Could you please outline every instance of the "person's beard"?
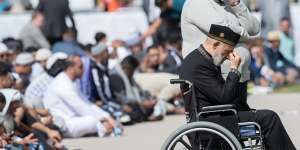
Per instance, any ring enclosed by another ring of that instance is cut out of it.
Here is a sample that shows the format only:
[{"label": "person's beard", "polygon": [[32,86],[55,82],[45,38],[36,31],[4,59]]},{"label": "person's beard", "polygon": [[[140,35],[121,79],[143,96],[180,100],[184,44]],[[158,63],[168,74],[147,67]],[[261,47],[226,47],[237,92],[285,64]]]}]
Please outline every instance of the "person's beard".
[{"label": "person's beard", "polygon": [[218,55],[213,56],[213,61],[214,65],[219,66],[223,63],[226,58],[227,57],[223,57],[221,54],[216,54]]}]

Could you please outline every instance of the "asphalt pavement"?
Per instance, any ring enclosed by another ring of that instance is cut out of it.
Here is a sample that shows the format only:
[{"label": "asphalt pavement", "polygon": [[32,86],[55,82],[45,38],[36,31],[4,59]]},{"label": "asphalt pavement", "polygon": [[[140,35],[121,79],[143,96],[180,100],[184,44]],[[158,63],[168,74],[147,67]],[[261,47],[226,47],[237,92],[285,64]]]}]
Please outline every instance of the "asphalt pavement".
[{"label": "asphalt pavement", "polygon": [[[62,142],[71,150],[159,150],[163,142],[172,132],[185,123],[185,117],[182,115],[172,115],[166,117],[163,121],[155,122],[148,122],[137,124],[133,126],[125,127],[125,132],[124,136],[120,137],[111,137],[102,139],[95,137],[72,139],[66,139]],[[263,95],[249,96],[248,102],[252,108],[261,109],[271,109],[277,112],[282,120],[291,138],[298,149],[300,149],[300,97],[300,93],[298,94],[279,94]]]}]

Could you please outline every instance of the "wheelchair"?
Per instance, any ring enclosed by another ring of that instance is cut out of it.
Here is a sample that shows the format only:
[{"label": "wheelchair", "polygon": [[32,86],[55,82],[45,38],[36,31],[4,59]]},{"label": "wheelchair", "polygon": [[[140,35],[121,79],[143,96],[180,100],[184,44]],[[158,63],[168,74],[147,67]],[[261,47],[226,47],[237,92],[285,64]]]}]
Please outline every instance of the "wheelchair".
[{"label": "wheelchair", "polygon": [[176,79],[171,79],[170,82],[172,84],[180,84],[181,90],[183,95],[186,112],[186,117],[187,123],[183,125],[173,132],[162,145],[161,150],[265,150],[261,129],[260,125],[254,122],[239,122],[238,113],[233,105],[220,105],[203,107],[199,108],[198,102],[196,101],[194,89],[193,84],[186,80]]}]

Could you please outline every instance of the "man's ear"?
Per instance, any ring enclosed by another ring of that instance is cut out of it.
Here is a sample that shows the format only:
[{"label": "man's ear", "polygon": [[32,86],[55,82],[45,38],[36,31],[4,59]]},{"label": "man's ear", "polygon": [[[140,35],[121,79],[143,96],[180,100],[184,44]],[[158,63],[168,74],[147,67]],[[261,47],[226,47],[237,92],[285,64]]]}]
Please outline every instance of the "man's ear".
[{"label": "man's ear", "polygon": [[213,45],[213,49],[216,49],[221,43],[217,41],[213,42],[212,47]]}]

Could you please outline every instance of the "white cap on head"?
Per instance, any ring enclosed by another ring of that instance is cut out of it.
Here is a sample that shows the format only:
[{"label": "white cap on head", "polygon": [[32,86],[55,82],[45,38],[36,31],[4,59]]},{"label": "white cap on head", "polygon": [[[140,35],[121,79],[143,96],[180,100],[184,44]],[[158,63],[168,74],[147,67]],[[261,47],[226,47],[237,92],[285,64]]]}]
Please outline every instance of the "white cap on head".
[{"label": "white cap on head", "polygon": [[55,63],[57,60],[62,59],[60,60],[64,59],[67,59],[68,57],[69,56],[65,53],[61,52],[56,52],[58,53],[55,53],[47,60],[46,69],[50,69]]},{"label": "white cap on head", "polygon": [[7,112],[11,103],[15,101],[21,101],[22,99],[22,95],[18,90],[14,89],[1,89],[0,92],[4,95],[6,103],[2,111],[1,113],[0,111],[0,116],[2,116],[6,115]]},{"label": "white cap on head", "polygon": [[8,49],[6,45],[4,43],[0,43],[0,53],[8,53]]},{"label": "white cap on head", "polygon": [[101,53],[105,50],[108,49],[106,45],[106,44],[100,42],[100,43],[93,47],[92,46],[91,53],[93,55],[97,55]]},{"label": "white cap on head", "polygon": [[18,54],[16,58],[15,63],[18,65],[25,65],[32,64],[34,61],[33,55],[30,53],[25,52]]},{"label": "white cap on head", "polygon": [[136,34],[133,35],[129,37],[129,38],[125,40],[126,45],[130,47],[131,46],[135,46],[141,44],[142,42],[140,38],[140,35]]},{"label": "white cap on head", "polygon": [[37,61],[42,61],[47,60],[51,57],[52,53],[51,50],[43,48],[41,49],[40,49],[36,52],[35,59]]}]

